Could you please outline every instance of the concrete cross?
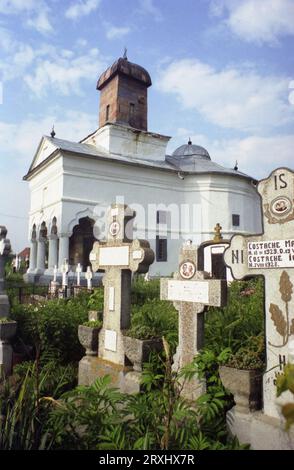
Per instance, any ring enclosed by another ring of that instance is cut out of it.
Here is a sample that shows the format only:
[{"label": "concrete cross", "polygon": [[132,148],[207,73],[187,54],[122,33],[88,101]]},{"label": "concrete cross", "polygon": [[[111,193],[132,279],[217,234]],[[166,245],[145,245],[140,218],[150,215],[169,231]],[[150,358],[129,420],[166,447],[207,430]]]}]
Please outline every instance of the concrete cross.
[{"label": "concrete cross", "polygon": [[[208,273],[197,270],[198,260],[198,253],[197,246],[190,244],[184,244],[180,252],[179,263],[179,269],[174,275],[173,279],[161,278],[160,293],[161,299],[172,301],[174,306],[179,312],[179,342],[176,355],[175,354],[173,369],[178,370],[190,363],[204,344],[204,311],[207,306],[223,306],[226,302],[226,281],[211,279]],[[204,392],[204,386],[196,377],[193,380],[185,383],[183,387],[182,395],[187,398],[193,400]]]},{"label": "concrete cross", "polygon": [[80,286],[80,282],[81,276],[82,268],[80,263],[79,262],[76,269],[77,277],[77,284],[78,288]]},{"label": "concrete cross", "polygon": [[263,219],[263,233],[259,235],[247,236],[237,235],[232,238],[230,247],[225,251],[225,262],[231,269],[234,278],[239,279],[263,274],[265,281],[265,329],[267,366],[263,378],[263,388],[264,414],[278,418],[278,409],[275,403],[276,392],[275,381],[277,375],[283,368],[288,359],[289,349],[289,340],[294,334],[294,298],[293,294],[294,274],[294,172],[284,168],[278,168],[270,174],[268,178],[259,182],[258,191],[261,196],[261,203]]},{"label": "concrete cross", "polygon": [[5,267],[5,259],[9,254],[11,250],[11,247],[10,240],[6,239],[7,231],[6,227],[4,226],[0,226],[0,294],[4,294],[4,289]]},{"label": "concrete cross", "polygon": [[107,214],[107,221],[106,225],[107,235],[107,242],[95,242],[93,249],[90,255],[93,271],[104,270],[105,274],[103,278],[104,292],[104,305],[103,326],[99,336],[99,347],[98,356],[103,359],[122,366],[125,366],[125,357],[122,330],[129,328],[130,324],[131,290],[131,275],[136,272],[147,273],[149,266],[154,260],[154,254],[148,242],[144,240],[132,240],[133,232],[133,219],[136,213],[124,204],[112,204]]},{"label": "concrete cross", "polygon": [[87,286],[88,290],[91,290],[92,288],[92,284],[93,274],[90,266],[88,266],[87,269],[85,276],[85,277],[87,280]]}]

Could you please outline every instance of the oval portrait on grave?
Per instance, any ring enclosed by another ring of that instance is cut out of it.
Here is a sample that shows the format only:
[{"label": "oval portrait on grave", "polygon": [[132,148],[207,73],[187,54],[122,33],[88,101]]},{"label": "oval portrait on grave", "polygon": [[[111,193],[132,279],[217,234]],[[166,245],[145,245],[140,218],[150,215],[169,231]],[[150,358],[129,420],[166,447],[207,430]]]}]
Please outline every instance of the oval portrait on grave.
[{"label": "oval portrait on grave", "polygon": [[278,216],[283,216],[286,214],[288,214],[292,208],[292,204],[290,200],[286,197],[279,197],[275,199],[274,199],[271,204],[271,209],[274,214]]},{"label": "oval portrait on grave", "polygon": [[196,269],[195,265],[193,262],[189,261],[186,261],[182,262],[179,268],[179,271],[182,278],[186,279],[190,279],[194,276]]},{"label": "oval portrait on grave", "polygon": [[116,236],[118,233],[120,229],[120,225],[119,222],[115,221],[113,222],[112,222],[109,228],[109,231],[112,236]]}]

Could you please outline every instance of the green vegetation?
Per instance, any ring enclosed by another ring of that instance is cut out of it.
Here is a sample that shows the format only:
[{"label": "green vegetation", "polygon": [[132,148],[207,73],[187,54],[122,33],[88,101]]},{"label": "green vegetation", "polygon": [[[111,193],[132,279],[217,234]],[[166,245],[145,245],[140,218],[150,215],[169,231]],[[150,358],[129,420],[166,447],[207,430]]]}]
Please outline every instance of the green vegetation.
[{"label": "green vegetation", "polygon": [[54,364],[48,364],[40,370],[38,363],[23,365],[19,368],[15,386],[7,385],[0,401],[2,418],[0,430],[0,449],[62,449],[91,450],[103,449],[124,450],[142,449],[147,450],[176,450],[235,449],[243,449],[236,439],[231,440],[226,433],[224,414],[228,403],[220,384],[210,384],[209,394],[199,398],[193,406],[180,397],[183,377],[171,371],[171,358],[168,345],[164,340],[165,351],[162,357],[153,357],[153,361],[147,365],[143,375],[144,393],[133,395],[125,395],[110,387],[110,377],[98,378],[91,387],[80,386],[72,390],[72,370],[61,365],[57,370]]},{"label": "green vegetation", "polygon": [[[283,373],[277,376],[277,396],[279,397],[282,393],[286,391],[290,391],[294,397],[294,364],[287,364],[284,368]],[[286,431],[294,424],[294,403],[287,403],[282,406],[282,413],[286,421]]]},{"label": "green vegetation", "polygon": [[8,319],[7,317],[4,317],[0,318],[0,324],[8,323],[11,322],[11,319]]},{"label": "green vegetation", "polygon": [[102,327],[102,322],[99,320],[89,320],[91,321],[87,321],[82,324],[84,326],[86,326],[92,328],[97,328],[101,329]]},{"label": "green vegetation", "polygon": [[222,308],[209,308],[205,321],[205,347],[219,354],[224,350],[230,348],[231,354],[227,359],[227,365],[234,367],[250,369],[251,368],[263,368],[265,364],[264,321],[264,285],[262,277],[248,281],[233,281],[229,289],[228,302],[226,306]]},{"label": "green vegetation", "polygon": [[66,364],[79,361],[83,355],[84,351],[78,339],[78,326],[88,320],[87,297],[80,297],[70,300],[53,300],[35,305],[18,305],[14,306],[11,313],[11,317],[18,322],[16,339],[23,344],[33,346],[35,351],[39,352],[41,360],[46,363],[48,359],[53,360],[60,364]]},{"label": "green vegetation", "polygon": [[[178,314],[171,302],[159,301],[159,280],[146,282],[140,277],[136,277],[132,290],[132,308],[131,327],[126,334],[141,339],[163,336],[165,349],[162,354],[150,354],[149,362],[144,365],[142,380],[143,392],[132,396],[123,394],[109,386],[109,377],[100,378],[90,387],[76,387],[77,363],[84,353],[78,339],[78,325],[101,327],[101,313],[103,309],[103,288],[96,289],[92,295],[82,294],[75,299],[43,301],[35,305],[22,305],[12,297],[12,318],[18,322],[16,343],[25,345],[33,362],[27,362],[15,367],[13,377],[0,387],[0,449],[113,449],[117,450],[148,449],[152,450],[163,449],[238,449],[246,448],[228,437],[225,420],[226,411],[233,405],[233,397],[226,392],[219,377],[219,365],[226,364],[237,367],[262,367],[264,363],[263,302],[263,281],[233,282],[230,289],[228,305],[223,309],[210,308],[206,314],[205,335],[205,348],[192,363],[177,373],[171,370],[172,358],[177,344]],[[192,406],[183,399],[180,394],[184,383],[196,374],[207,383],[207,391]],[[97,310],[99,320],[88,322],[88,310]]]}]

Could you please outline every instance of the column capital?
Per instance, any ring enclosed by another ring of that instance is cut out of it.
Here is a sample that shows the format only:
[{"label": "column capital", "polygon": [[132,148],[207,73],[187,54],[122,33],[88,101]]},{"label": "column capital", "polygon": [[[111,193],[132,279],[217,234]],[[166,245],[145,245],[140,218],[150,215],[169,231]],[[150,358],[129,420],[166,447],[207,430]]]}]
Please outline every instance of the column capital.
[{"label": "column capital", "polygon": [[47,236],[48,240],[58,240],[59,236],[58,234],[51,234]]},{"label": "column capital", "polygon": [[73,234],[70,232],[61,232],[63,233],[59,233],[59,238],[68,238]]}]

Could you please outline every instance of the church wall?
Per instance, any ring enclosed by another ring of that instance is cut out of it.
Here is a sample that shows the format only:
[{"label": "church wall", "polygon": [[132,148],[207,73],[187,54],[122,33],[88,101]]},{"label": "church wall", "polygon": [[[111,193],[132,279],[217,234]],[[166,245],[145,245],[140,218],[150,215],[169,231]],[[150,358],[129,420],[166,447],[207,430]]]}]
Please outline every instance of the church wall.
[{"label": "church wall", "polygon": [[[137,212],[135,228],[137,237],[149,239],[154,251],[156,243],[155,239],[156,235],[167,236],[168,240],[168,261],[155,263],[151,268],[151,274],[170,274],[177,265],[178,250],[184,239],[191,239],[198,244],[212,238],[215,225],[218,221],[223,227],[223,234],[229,239],[235,231],[246,232],[259,231],[257,226],[259,201],[256,191],[246,179],[220,175],[209,175],[185,176],[184,180],[180,179],[176,173],[171,173],[145,168],[126,165],[121,165],[103,161],[98,162],[93,159],[79,158],[67,156],[64,160],[63,222],[64,228],[71,224],[77,213],[92,213],[96,205],[107,206],[116,200],[116,196],[124,196],[124,202],[132,206]],[[173,211],[175,207],[181,206],[181,212],[184,220],[180,222],[181,240],[177,236],[178,226],[169,227],[166,235],[166,225],[156,224],[156,207],[161,202],[163,207],[158,206],[157,210],[164,210]],[[241,225],[237,231],[232,226],[232,215],[235,210],[240,216]],[[145,215],[140,212],[140,207],[145,208]],[[144,221],[148,228],[148,232],[144,231]]]},{"label": "church wall", "polygon": [[62,160],[61,158],[54,161],[40,172],[33,177],[29,183],[31,197],[30,202],[29,234],[34,223],[38,227],[44,220],[48,227],[51,223],[54,216],[58,221],[58,225],[60,224],[61,216],[61,203],[63,188],[63,177]]}]

